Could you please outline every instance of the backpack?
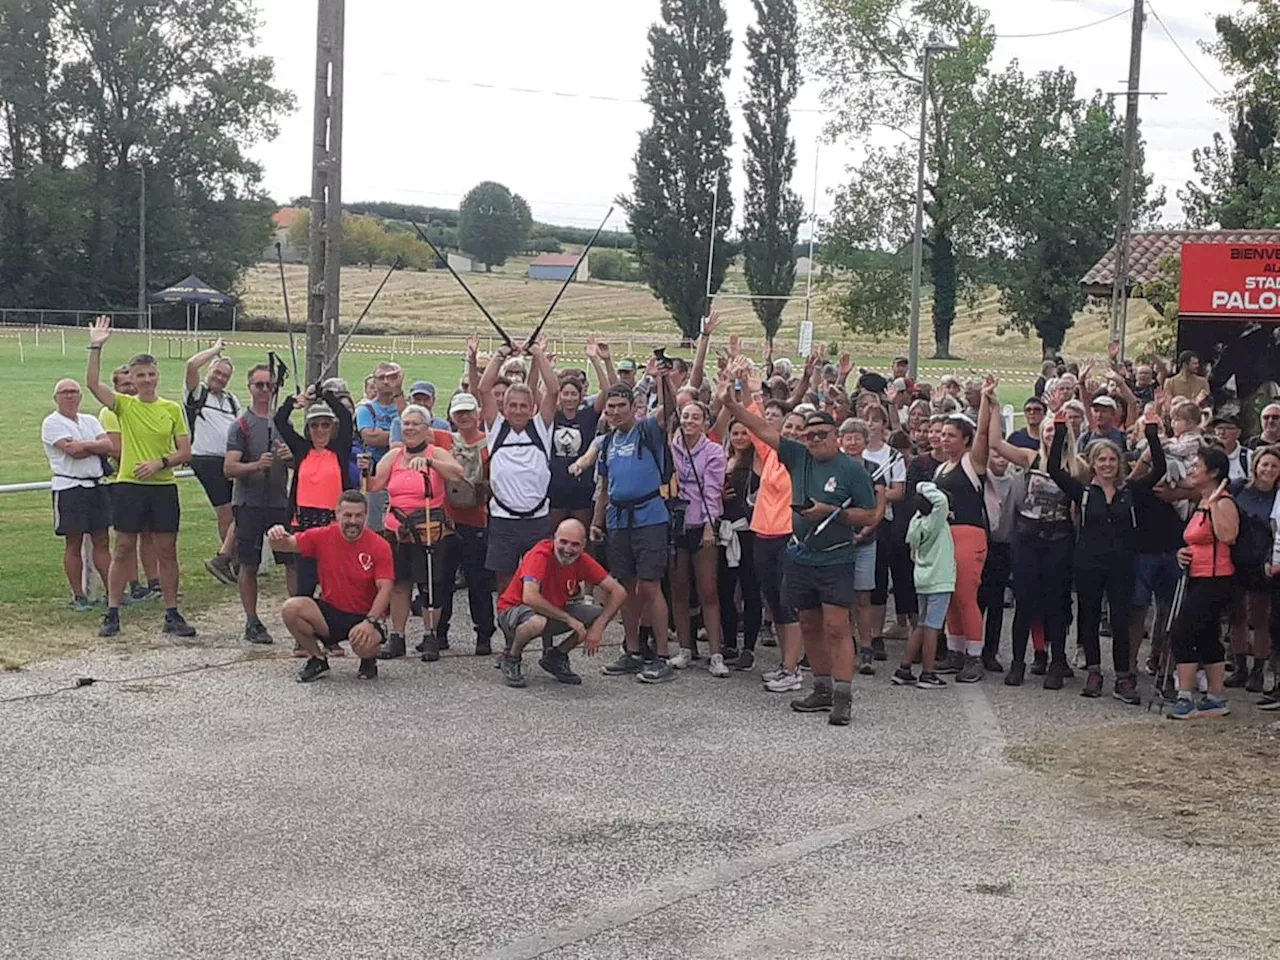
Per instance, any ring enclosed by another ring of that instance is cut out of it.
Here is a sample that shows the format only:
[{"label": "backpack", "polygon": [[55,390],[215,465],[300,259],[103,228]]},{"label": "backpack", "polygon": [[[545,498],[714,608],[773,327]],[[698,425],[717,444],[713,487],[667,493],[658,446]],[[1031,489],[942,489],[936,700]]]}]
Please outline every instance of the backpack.
[{"label": "backpack", "polygon": [[459,435],[454,435],[453,455],[463,467],[463,479],[446,482],[446,501],[450,506],[462,509],[473,508],[484,503],[488,497],[486,474],[483,453],[487,440],[483,439],[474,444],[465,444]]},{"label": "backpack", "polygon": [[[658,468],[660,477],[660,487],[669,488],[674,474],[674,462],[670,452],[670,448],[664,443],[660,449],[655,449],[648,430],[640,425],[639,438],[635,452],[636,459],[640,459],[643,451],[648,450],[652,456]],[[609,452],[617,431],[612,431],[606,435],[600,452],[599,459],[607,463]]]},{"label": "backpack", "polygon": [[1274,540],[1269,524],[1258,518],[1241,511],[1237,505],[1239,520],[1239,531],[1236,541],[1231,547],[1231,559],[1238,573],[1260,571],[1270,559]]},{"label": "backpack", "polygon": [[[532,418],[525,431],[528,441],[520,443],[507,443],[512,431],[510,424],[505,419],[499,429],[490,452],[490,464],[491,468],[498,453],[504,446],[515,447],[536,447],[547,459],[548,469],[550,466],[551,458]],[[540,512],[549,499],[550,485],[548,481],[547,493],[532,510],[515,510],[500,500],[490,485],[488,491],[489,498],[506,513],[518,519],[534,517]]]},{"label": "backpack", "polygon": [[[203,412],[208,406],[207,401],[210,392],[206,384],[202,383],[198,391],[188,396],[185,402],[185,411],[188,422],[191,440],[194,444],[197,423]],[[240,413],[235,396],[230,393],[226,393],[227,398],[230,402],[231,412],[233,416],[239,417]]]}]

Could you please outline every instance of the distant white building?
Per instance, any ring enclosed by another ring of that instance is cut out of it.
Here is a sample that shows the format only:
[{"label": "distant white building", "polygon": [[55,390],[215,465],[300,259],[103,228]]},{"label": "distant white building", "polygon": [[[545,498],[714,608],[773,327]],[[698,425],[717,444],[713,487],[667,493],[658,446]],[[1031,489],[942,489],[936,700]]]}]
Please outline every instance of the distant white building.
[{"label": "distant white building", "polygon": [[485,264],[462,253],[455,253],[451,252],[446,255],[449,265],[457,273],[465,273],[469,272],[482,273],[486,272]]},{"label": "distant white building", "polygon": [[589,277],[589,258],[584,258],[580,268],[574,269],[579,257],[571,254],[543,254],[531,262],[528,269],[528,278],[538,280],[548,280],[564,282],[572,276],[574,282],[585,282]]}]

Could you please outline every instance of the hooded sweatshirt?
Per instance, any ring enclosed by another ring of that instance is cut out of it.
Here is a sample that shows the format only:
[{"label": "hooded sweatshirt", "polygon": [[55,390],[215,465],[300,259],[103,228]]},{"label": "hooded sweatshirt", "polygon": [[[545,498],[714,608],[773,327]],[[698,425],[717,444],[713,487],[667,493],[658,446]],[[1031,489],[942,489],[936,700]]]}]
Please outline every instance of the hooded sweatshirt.
[{"label": "hooded sweatshirt", "polygon": [[950,506],[947,496],[932,482],[922,482],[917,487],[917,492],[927,498],[934,507],[928,516],[916,513],[909,522],[906,538],[914,559],[914,579],[917,594],[951,593],[955,591],[956,569],[953,541],[948,520]]}]

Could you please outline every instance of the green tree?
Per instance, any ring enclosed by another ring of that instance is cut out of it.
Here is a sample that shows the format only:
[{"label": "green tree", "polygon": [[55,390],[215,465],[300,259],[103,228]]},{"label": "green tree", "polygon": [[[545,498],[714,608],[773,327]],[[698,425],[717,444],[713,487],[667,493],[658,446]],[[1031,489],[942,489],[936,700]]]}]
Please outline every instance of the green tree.
[{"label": "green tree", "polygon": [[638,257],[648,283],[687,337],[697,336],[707,304],[708,252],[711,248],[710,289],[714,293],[722,284],[729,258],[725,236],[732,222],[733,203],[729,187],[731,127],[723,89],[729,70],[732,42],[721,0],[661,0],[661,21],[649,29],[650,58],[645,70],[645,101],[652,113],[651,125],[641,134],[632,181],[632,195],[619,201],[627,212]]},{"label": "green tree", "polygon": [[388,237],[382,225],[376,217],[355,215],[344,212],[342,231],[342,258],[344,264],[353,265],[364,264],[370,266],[380,262],[390,262],[390,258],[385,255]]},{"label": "green tree", "polygon": [[[793,251],[803,213],[803,202],[790,185],[796,165],[795,140],[789,133],[790,109],[799,88],[798,57],[798,27],[795,0],[752,0],[758,22],[747,29],[748,75],[748,98],[743,110],[747,126],[745,166],[747,182],[744,198],[744,222],[741,238],[747,287],[754,296],[790,296],[795,282],[796,263]],[[770,340],[777,334],[785,304],[782,299],[752,300],[752,305]]]},{"label": "green tree", "polygon": [[959,50],[934,57],[929,95],[931,120],[926,141],[925,243],[933,292],[932,317],[937,358],[948,358],[957,304],[967,284],[977,282],[996,235],[988,221],[990,180],[984,168],[988,152],[976,141],[971,122],[995,41],[986,12],[967,0],[814,0],[804,40],[821,84],[824,103],[833,111],[830,133],[863,139],[876,129],[893,128],[909,136],[911,146],[872,150],[837,197],[837,209],[850,219],[830,227],[844,239],[824,249],[822,261],[839,271],[849,271],[849,288],[831,294],[833,309],[852,329],[882,334],[900,331],[905,325],[909,295],[909,259],[896,283],[881,271],[858,273],[854,263],[838,260],[839,251],[901,251],[912,243],[913,232],[916,132],[903,127],[904,118],[918,116],[924,43],[938,36],[957,44]]},{"label": "green tree", "polygon": [[486,265],[486,270],[505,263],[508,258],[520,250],[525,238],[523,216],[529,211],[526,203],[523,214],[510,191],[501,184],[487,180],[468,191],[461,202],[458,229],[458,241],[462,249],[475,256]]},{"label": "green tree", "polygon": [[294,221],[288,229],[287,236],[289,245],[297,250],[304,259],[308,258],[309,252],[310,227],[311,213],[307,207],[301,207]]}]

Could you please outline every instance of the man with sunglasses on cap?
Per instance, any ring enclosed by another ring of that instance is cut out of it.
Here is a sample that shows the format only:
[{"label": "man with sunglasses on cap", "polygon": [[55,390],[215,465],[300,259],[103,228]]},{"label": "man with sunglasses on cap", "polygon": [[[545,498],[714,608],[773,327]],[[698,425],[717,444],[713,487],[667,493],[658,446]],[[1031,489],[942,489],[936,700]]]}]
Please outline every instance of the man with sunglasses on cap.
[{"label": "man with sunglasses on cap", "polygon": [[855,551],[852,534],[875,521],[876,499],[869,474],[858,462],[840,451],[837,426],[832,415],[818,410],[807,414],[802,443],[782,437],[778,427],[737,402],[729,383],[721,388],[721,398],[732,416],[778,453],[779,460],[787,466],[792,482],[793,535],[785,556],[784,602],[796,610],[813,674],[814,688],[808,696],[790,702],[796,712],[830,712],[829,724],[848,725],[851,719],[851,685],[855,668],[849,616],[854,592]]}]

